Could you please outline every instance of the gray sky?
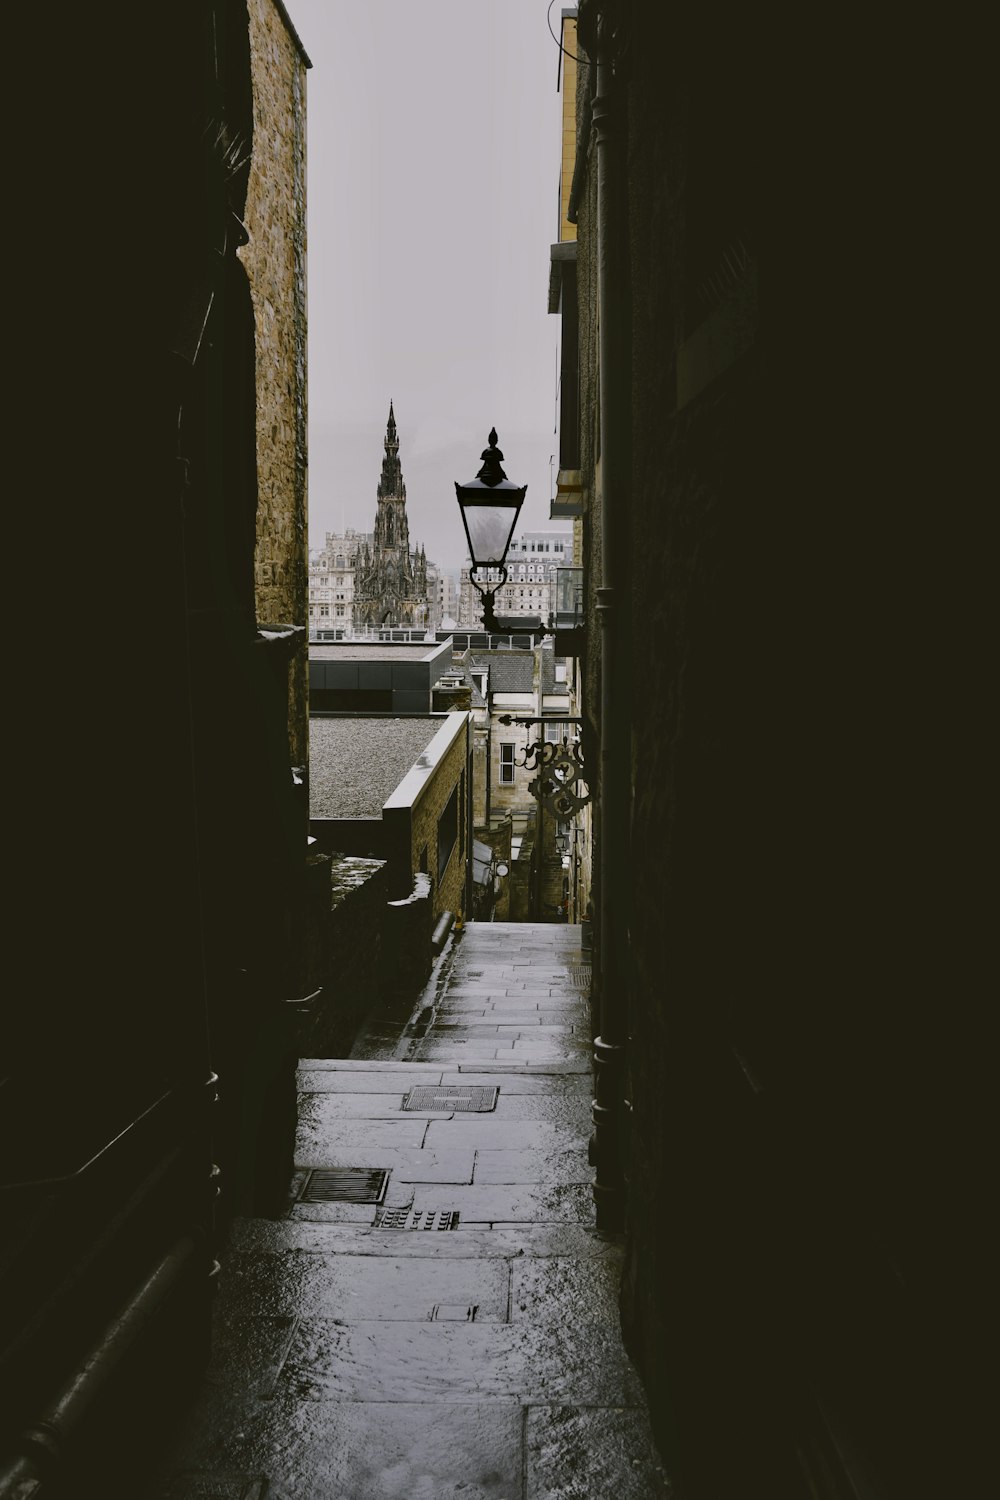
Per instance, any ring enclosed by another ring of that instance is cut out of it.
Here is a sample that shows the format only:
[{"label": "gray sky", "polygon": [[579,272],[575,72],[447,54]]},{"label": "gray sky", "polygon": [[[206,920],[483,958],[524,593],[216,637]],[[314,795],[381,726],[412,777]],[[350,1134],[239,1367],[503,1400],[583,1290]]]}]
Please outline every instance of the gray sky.
[{"label": "gray sky", "polygon": [[[285,0],[313,65],[307,80],[308,160],[309,479],[311,545],[321,544],[325,530],[372,529],[389,399],[393,398],[412,540],[446,568],[458,569],[466,552],[453,483],[474,477],[491,425],[496,425],[509,479],[529,486],[519,530],[549,528],[550,458],[555,452],[557,320],[546,313],[549,247],[557,236],[560,124],[556,47],[547,29],[545,0]],[[551,22],[558,33],[560,0],[555,0]]]}]

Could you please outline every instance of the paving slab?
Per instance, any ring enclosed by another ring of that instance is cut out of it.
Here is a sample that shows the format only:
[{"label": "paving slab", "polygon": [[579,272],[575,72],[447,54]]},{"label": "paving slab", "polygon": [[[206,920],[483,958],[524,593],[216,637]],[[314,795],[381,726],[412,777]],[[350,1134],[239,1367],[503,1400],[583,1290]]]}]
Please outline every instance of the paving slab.
[{"label": "paving slab", "polygon": [[[266,1403],[252,1413],[204,1409],[187,1421],[184,1444],[189,1467],[164,1476],[155,1500],[209,1500],[265,1494],[268,1500],[519,1500],[523,1492],[523,1410],[510,1402],[428,1407],[427,1402],[349,1403],[337,1401],[300,1401],[286,1397]],[[256,1475],[263,1481],[262,1491],[246,1491],[243,1486]],[[231,1477],[232,1489],[221,1487]]]},{"label": "paving slab", "polygon": [[530,1407],[526,1421],[526,1475],[525,1500],[593,1500],[597,1497],[613,1496],[615,1500],[669,1500],[673,1493],[650,1437],[648,1415],[643,1409],[602,1406],[587,1409],[571,1406]]},{"label": "paving slab", "polygon": [[[476,1149],[471,1146],[461,1149],[432,1150],[406,1149],[368,1145],[365,1150],[366,1161],[361,1165],[372,1168],[385,1168],[391,1172],[391,1181],[404,1183],[417,1182],[471,1183]],[[357,1165],[357,1151],[335,1144],[325,1148],[323,1167],[349,1167]]]},{"label": "paving slab", "polygon": [[358,1090],[343,1093],[337,1087],[335,1074],[322,1074],[316,1073],[300,1080],[300,1089],[303,1093],[330,1095],[324,1100],[323,1109],[325,1118],[376,1118],[397,1116],[401,1108],[406,1089],[402,1088],[393,1093]]},{"label": "paving slab", "polygon": [[[497,1073],[505,1071],[526,1077],[533,1076],[585,1075],[590,1079],[592,1071],[589,1053],[584,1057],[578,1057],[574,1060],[550,1059],[545,1062],[533,1063],[518,1059],[503,1059],[491,1064],[490,1072]],[[463,1074],[470,1071],[475,1071],[475,1065],[468,1061],[458,1063],[458,1071]]]},{"label": "paving slab", "polygon": [[488,1235],[462,1229],[439,1233],[389,1231],[304,1220],[239,1220],[233,1225],[233,1249],[260,1250],[280,1256],[292,1250],[323,1255],[387,1255],[391,1257],[459,1259],[469,1257],[521,1258],[557,1256],[614,1261],[620,1268],[622,1252],[618,1240],[582,1225],[522,1223]]},{"label": "paving slab", "polygon": [[411,1087],[439,1083],[442,1070],[438,1067],[426,1068],[419,1064],[410,1064],[407,1072],[388,1073],[369,1069],[349,1072],[328,1068],[305,1069],[300,1063],[298,1086],[300,1092],[335,1091],[340,1094],[397,1092],[401,1095]]},{"label": "paving slab", "polygon": [[320,1070],[355,1073],[361,1072],[400,1073],[410,1073],[417,1072],[424,1076],[420,1081],[427,1082],[435,1081],[431,1074],[440,1074],[441,1070],[430,1065],[423,1067],[418,1064],[386,1058],[380,1059],[309,1059],[300,1061],[300,1069],[307,1071]]},{"label": "paving slab", "polygon": [[[354,1158],[350,1165],[371,1166],[379,1164],[367,1158],[369,1150],[376,1147],[417,1148],[423,1145],[428,1121],[402,1112],[398,1120],[335,1120],[324,1115],[317,1115],[300,1122],[296,1151],[296,1161],[303,1166],[317,1166],[327,1164],[327,1157],[332,1147],[351,1153]],[[309,1102],[325,1099],[326,1095],[299,1096]]]},{"label": "paving slab", "polygon": [[540,1185],[571,1184],[585,1184],[589,1191],[593,1181],[593,1169],[589,1162],[586,1148],[581,1146],[577,1149],[543,1155],[533,1150],[487,1149],[476,1149],[473,1181],[476,1186],[488,1184],[519,1184],[524,1183]]},{"label": "paving slab", "polygon": [[468,1114],[449,1120],[432,1119],[426,1122],[426,1145],[433,1149],[443,1149],[451,1145],[457,1134],[462,1145],[497,1149],[501,1147],[519,1149],[534,1149],[541,1153],[571,1149],[580,1143],[580,1130],[573,1124],[552,1124],[544,1121],[499,1119],[492,1114]]},{"label": "paving slab", "polygon": [[525,1404],[536,1402],[642,1405],[644,1398],[639,1380],[621,1345],[620,1335],[592,1323],[543,1328],[534,1324],[422,1323],[377,1321],[340,1325],[325,1319],[309,1318],[299,1321],[279,1378],[285,1389],[301,1399],[316,1400],[474,1402],[490,1399]]},{"label": "paving slab", "polygon": [[547,1094],[553,1097],[592,1097],[592,1086],[589,1076],[519,1071],[486,1071],[479,1073],[465,1071],[445,1072],[440,1082],[441,1086],[496,1085],[507,1095],[518,1094]]},{"label": "paving slab", "polygon": [[273,1254],[240,1252],[227,1261],[228,1299],[233,1316],[322,1316],[342,1323],[376,1319],[399,1321],[430,1321],[437,1306],[459,1304],[476,1309],[476,1321],[509,1321],[510,1261],[482,1259],[450,1262],[439,1259],[423,1259],[417,1264],[397,1256],[367,1257],[344,1254],[329,1256],[290,1251],[283,1259],[280,1277],[276,1277]]},{"label": "paving slab", "polygon": [[467,1187],[416,1184],[413,1189],[413,1208],[425,1211],[458,1211],[461,1222],[536,1222],[592,1224],[595,1217],[592,1191],[589,1184],[555,1184],[545,1187],[528,1184],[478,1184]]},{"label": "paving slab", "polygon": [[620,1268],[611,1261],[581,1260],[575,1257],[521,1258],[512,1263],[511,1302],[511,1321],[527,1319],[541,1325],[560,1322],[568,1318],[602,1322],[617,1327]]}]

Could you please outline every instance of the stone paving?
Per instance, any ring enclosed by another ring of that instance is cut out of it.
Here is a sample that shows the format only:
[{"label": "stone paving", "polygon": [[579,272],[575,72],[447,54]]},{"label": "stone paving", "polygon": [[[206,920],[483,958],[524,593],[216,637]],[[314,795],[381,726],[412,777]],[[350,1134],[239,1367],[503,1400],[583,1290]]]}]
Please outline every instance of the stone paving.
[{"label": "stone paving", "polygon": [[[622,1248],[595,1230],[588,1155],[591,1091],[587,1005],[579,987],[580,929],[558,925],[472,924],[447,950],[407,1026],[376,1020],[346,1059],[302,1063],[297,1168],[287,1219],[237,1221],[223,1270],[212,1359],[197,1406],[189,1413],[153,1490],[156,1500],[238,1496],[243,1500],[633,1500],[672,1494],[651,1440],[641,1385],[620,1341],[617,1304]],[[313,1168],[378,1167],[390,1172],[382,1203],[302,1201]],[[479,1114],[454,1107],[474,1084],[498,1089],[494,1109]],[[439,1091],[430,1109],[404,1110],[408,1090],[425,1084]],[[376,1219],[392,1214],[405,1228],[375,1228]],[[457,1214],[454,1228],[423,1227]]]}]

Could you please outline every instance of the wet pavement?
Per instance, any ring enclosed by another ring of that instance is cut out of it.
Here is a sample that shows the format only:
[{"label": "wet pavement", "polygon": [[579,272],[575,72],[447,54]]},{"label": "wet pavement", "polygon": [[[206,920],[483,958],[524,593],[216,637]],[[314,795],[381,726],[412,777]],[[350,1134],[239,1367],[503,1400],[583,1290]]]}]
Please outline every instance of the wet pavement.
[{"label": "wet pavement", "polygon": [[[301,1065],[296,1176],[286,1218],[237,1220],[225,1262],[215,1322],[214,1353],[196,1406],[186,1415],[148,1500],[239,1497],[246,1500],[632,1500],[672,1494],[650,1437],[641,1384],[621,1344],[617,1304],[622,1246],[595,1230],[587,1147],[591,1101],[590,1045],[579,927],[472,923],[445,953],[409,1023],[377,1016],[345,1060],[308,1060]],[[323,1170],[348,1167],[389,1171],[380,1203],[325,1199]]]}]

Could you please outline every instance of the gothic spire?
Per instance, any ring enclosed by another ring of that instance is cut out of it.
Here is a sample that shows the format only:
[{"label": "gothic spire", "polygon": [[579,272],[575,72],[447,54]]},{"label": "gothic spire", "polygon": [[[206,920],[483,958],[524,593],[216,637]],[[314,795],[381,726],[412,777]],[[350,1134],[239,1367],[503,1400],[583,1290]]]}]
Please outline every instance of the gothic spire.
[{"label": "gothic spire", "polygon": [[390,408],[384,444],[385,452],[382,463],[382,472],[377,491],[379,497],[390,496],[405,497],[405,488],[402,481],[401,467],[398,455],[399,445],[392,401],[390,401]]}]

